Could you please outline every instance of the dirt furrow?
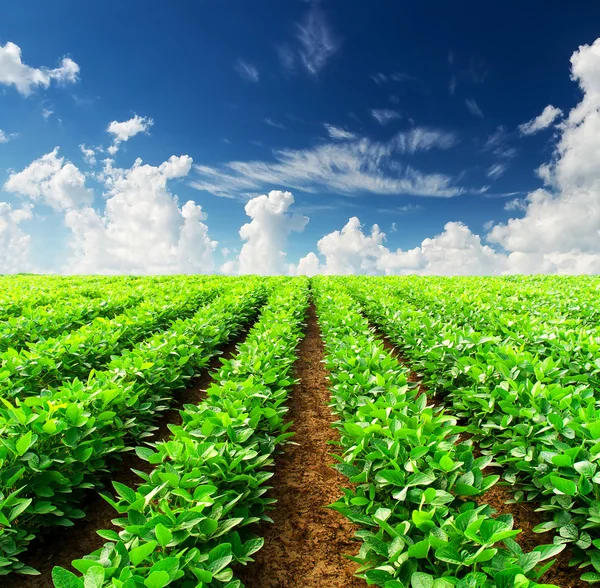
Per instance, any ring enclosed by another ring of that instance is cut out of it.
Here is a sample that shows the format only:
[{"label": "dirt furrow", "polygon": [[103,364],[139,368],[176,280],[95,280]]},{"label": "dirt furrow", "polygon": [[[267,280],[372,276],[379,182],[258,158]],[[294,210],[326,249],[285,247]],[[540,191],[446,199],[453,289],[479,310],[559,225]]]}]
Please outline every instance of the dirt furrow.
[{"label": "dirt furrow", "polygon": [[[46,535],[35,541],[24,559],[25,563],[41,572],[39,576],[24,576],[14,574],[0,578],[0,588],[45,588],[52,587],[51,573],[54,566],[61,566],[74,571],[70,564],[73,559],[80,558],[101,547],[106,542],[95,531],[105,529],[122,530],[112,525],[111,520],[119,515],[97,492],[93,491],[88,493],[84,508],[87,516],[70,527],[53,529]],[[220,358],[228,359],[235,353],[237,345],[244,341],[248,332],[251,327],[247,327],[236,339],[221,349],[221,354],[212,358],[208,366],[191,384],[186,390],[177,394],[171,408],[157,420],[154,435],[144,440],[154,442],[167,438],[170,433],[168,426],[172,424],[181,424],[180,411],[185,404],[198,404],[204,399],[206,390],[211,383],[213,372],[219,369],[221,365]],[[149,472],[152,467],[148,462],[139,459],[133,451],[123,455],[123,461],[117,464],[110,477],[112,481],[117,481],[134,488],[141,480],[131,469]]]},{"label": "dirt furrow", "polygon": [[276,461],[270,496],[278,499],[274,510],[270,514],[275,523],[262,526],[259,533],[265,537],[265,545],[255,556],[255,563],[240,570],[238,575],[247,588],[362,588],[367,585],[364,581],[355,577],[356,564],[345,558],[343,554],[356,554],[359,546],[352,539],[356,528],[340,514],[324,507],[338,499],[347,480],[329,465],[334,461],[329,455],[334,448],[328,443],[337,439],[337,434],[330,424],[335,420],[327,405],[329,398],[327,372],[322,363],[323,346],[314,308],[312,304],[308,312],[306,335],[300,344],[295,374],[301,380],[293,389],[289,403],[290,409],[289,418],[293,421],[294,441],[297,445],[288,445]]}]

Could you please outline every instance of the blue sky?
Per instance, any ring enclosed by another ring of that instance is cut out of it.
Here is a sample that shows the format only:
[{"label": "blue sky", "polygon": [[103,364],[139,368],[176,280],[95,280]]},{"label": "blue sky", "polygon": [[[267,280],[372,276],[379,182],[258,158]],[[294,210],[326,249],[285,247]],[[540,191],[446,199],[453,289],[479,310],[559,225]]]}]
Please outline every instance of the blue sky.
[{"label": "blue sky", "polygon": [[[523,264],[474,265],[473,273],[520,271],[597,271],[594,263],[583,266],[573,256],[596,253],[595,245],[568,240],[556,250],[514,244],[520,239],[499,229],[488,239],[494,226],[506,227],[510,218],[529,218],[541,207],[526,196],[544,185],[554,206],[567,190],[560,182],[560,145],[569,131],[558,122],[581,102],[586,73],[574,81],[570,58],[582,44],[592,46],[600,32],[600,4],[575,1],[568,10],[559,2],[446,3],[255,1],[219,2],[115,2],[89,3],[5,2],[0,10],[0,49],[10,43],[21,49],[20,62],[48,77],[19,89],[6,54],[0,65],[0,197],[12,210],[34,203],[9,240],[28,250],[19,260],[24,269],[59,271],[147,271],[187,270],[165,252],[164,263],[153,266],[140,252],[139,263],[127,266],[126,237],[105,241],[88,227],[106,224],[105,204],[110,197],[120,199],[118,187],[137,158],[156,168],[173,156],[190,156],[194,166],[170,175],[159,198],[178,196],[179,210],[188,199],[202,207],[201,230],[188,245],[210,249],[210,263],[203,252],[192,265],[197,270],[220,271],[228,258],[227,271],[295,272],[287,267],[313,251],[327,267],[327,252],[316,245],[319,240],[338,231],[354,216],[363,227],[348,229],[358,240],[345,254],[357,259],[336,263],[334,250],[328,270],[380,272],[433,271],[427,261],[380,263],[382,247],[403,254],[444,233],[447,222],[462,223],[485,250],[483,259],[497,254],[542,255]],[[58,146],[53,174],[69,162],[77,169],[78,197],[54,206],[51,190],[61,190],[48,174],[43,190],[30,175],[9,183],[10,178]],[[272,190],[293,192],[294,204],[266,202],[267,212],[248,217],[244,207],[249,200]],[[144,129],[116,143],[115,154],[106,152],[117,136],[106,131],[110,123],[130,121],[137,114]],[[180,236],[185,215],[168,210],[169,222],[161,220],[146,236],[159,228]],[[529,133],[518,127],[538,117],[549,104],[558,114],[541,122]],[[143,201],[148,185],[138,181],[136,194],[127,183],[127,199]],[[84,160],[81,144],[97,150],[95,166]],[[107,249],[116,259],[82,251],[87,247]],[[266,265],[253,267],[249,257],[274,256]],[[387,236],[368,241],[374,222]],[[252,218],[251,235],[240,239],[240,227]],[[554,165],[551,179],[536,171],[542,164]],[[79,71],[57,70],[66,56]],[[18,270],[12,255],[2,271]],[[595,52],[581,53],[596,69]],[[82,212],[87,206],[95,211],[93,222]],[[246,242],[246,263],[236,257]],[[74,207],[78,220],[65,221]],[[186,257],[181,240],[177,260]],[[472,246],[463,241],[457,248],[464,252]],[[294,213],[310,219],[291,221]],[[556,260],[569,253],[569,263]],[[532,217],[532,226],[545,223]]]}]

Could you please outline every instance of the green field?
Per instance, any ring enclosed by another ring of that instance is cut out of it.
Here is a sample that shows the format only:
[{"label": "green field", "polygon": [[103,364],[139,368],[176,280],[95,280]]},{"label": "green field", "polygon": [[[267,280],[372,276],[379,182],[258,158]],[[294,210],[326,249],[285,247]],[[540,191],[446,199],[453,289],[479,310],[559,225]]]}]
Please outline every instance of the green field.
[{"label": "green field", "polygon": [[[70,588],[332,586],[379,586],[383,588],[576,587],[600,581],[600,400],[600,278],[546,276],[493,278],[379,277],[260,278],[255,276],[71,277],[23,275],[0,278],[0,585]],[[313,569],[325,570],[321,584],[309,578]]]}]

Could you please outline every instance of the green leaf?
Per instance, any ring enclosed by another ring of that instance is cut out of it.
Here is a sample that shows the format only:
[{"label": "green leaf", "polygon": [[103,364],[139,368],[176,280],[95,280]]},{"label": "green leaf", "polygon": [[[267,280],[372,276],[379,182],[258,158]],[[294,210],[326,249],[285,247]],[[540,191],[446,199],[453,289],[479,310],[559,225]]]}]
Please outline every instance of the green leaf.
[{"label": "green leaf", "polygon": [[565,494],[571,496],[575,496],[577,493],[577,487],[575,483],[570,480],[558,477],[559,476],[550,476],[551,483],[555,488],[555,494]]},{"label": "green leaf", "polygon": [[425,573],[419,572],[414,572],[411,577],[411,588],[433,588],[434,582],[434,578],[430,575]]},{"label": "green leaf", "polygon": [[169,574],[165,571],[155,571],[150,574],[144,581],[144,585],[149,588],[162,588],[168,585],[170,581]]},{"label": "green leaf", "polygon": [[78,578],[75,574],[61,567],[55,566],[52,571],[52,578],[55,588],[84,588],[84,584],[82,580]]},{"label": "green leaf", "polygon": [[448,472],[452,470],[455,464],[455,463],[448,455],[444,455],[440,460],[439,463],[440,467],[446,472]]},{"label": "green leaf", "polygon": [[22,436],[16,443],[16,450],[19,455],[24,455],[25,453],[33,443],[33,434],[30,430],[29,432]]},{"label": "green leaf", "polygon": [[164,525],[159,523],[155,528],[155,532],[156,538],[161,547],[166,547],[171,541],[173,536],[171,531],[164,526]]},{"label": "green leaf", "polygon": [[84,588],[101,588],[103,584],[104,580],[105,573],[103,567],[99,565],[94,566],[90,567],[84,576]]},{"label": "green leaf", "polygon": [[157,541],[150,541],[139,546],[133,549],[129,552],[129,556],[132,564],[136,566],[146,559],[154,550],[157,544]]}]

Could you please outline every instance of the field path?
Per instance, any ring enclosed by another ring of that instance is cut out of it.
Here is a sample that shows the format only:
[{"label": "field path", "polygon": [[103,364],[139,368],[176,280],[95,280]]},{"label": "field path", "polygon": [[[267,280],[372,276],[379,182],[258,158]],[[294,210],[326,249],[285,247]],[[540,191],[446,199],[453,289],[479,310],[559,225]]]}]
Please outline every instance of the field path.
[{"label": "field path", "polygon": [[293,420],[294,442],[299,445],[287,445],[284,454],[276,459],[275,475],[269,482],[274,486],[269,495],[277,499],[276,509],[269,513],[275,523],[262,525],[260,533],[265,537],[265,546],[254,556],[256,563],[239,570],[238,576],[248,588],[365,588],[367,583],[353,576],[357,565],[345,558],[343,554],[356,554],[359,544],[351,539],[356,528],[340,514],[324,507],[339,498],[342,488],[347,482],[345,478],[329,466],[333,461],[329,454],[336,449],[327,442],[337,438],[337,433],[330,427],[334,419],[327,405],[329,398],[327,372],[321,361],[323,357],[323,347],[314,307],[311,303],[307,319],[306,337],[300,342],[295,374],[300,380],[291,394],[289,419]]}]

